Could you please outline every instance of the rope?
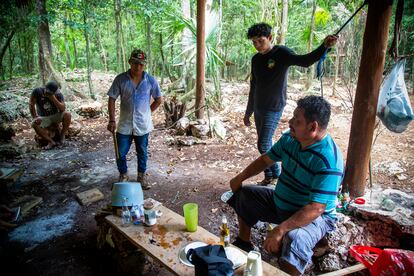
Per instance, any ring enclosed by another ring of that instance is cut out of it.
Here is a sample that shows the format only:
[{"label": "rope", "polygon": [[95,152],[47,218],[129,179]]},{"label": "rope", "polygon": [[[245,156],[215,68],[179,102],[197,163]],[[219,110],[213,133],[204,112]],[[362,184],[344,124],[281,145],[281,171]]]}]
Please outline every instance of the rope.
[{"label": "rope", "polygon": [[[324,63],[324,62],[327,57],[328,53],[332,50],[331,48],[327,48],[323,54],[318,62],[317,67],[317,72],[316,76],[319,81],[320,79],[321,87],[321,95],[323,98],[323,89],[322,78],[325,72]],[[337,36],[345,27],[365,5],[367,5],[369,0],[365,0],[363,3],[352,15],[339,29],[334,35]]]}]

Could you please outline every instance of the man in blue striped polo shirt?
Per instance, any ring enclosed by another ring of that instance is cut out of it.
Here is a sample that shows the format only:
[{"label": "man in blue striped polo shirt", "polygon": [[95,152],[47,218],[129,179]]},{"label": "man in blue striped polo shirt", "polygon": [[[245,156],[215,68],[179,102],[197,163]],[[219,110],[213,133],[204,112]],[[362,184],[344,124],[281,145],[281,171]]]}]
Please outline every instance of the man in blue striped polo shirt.
[{"label": "man in blue striped polo shirt", "polygon": [[[336,214],[335,210],[338,190],[343,177],[343,160],[341,152],[327,131],[331,111],[329,102],[318,96],[308,96],[299,100],[293,115],[289,122],[289,129],[269,151],[254,161],[239,174],[229,182],[234,195],[229,199],[228,204],[233,207],[238,215],[239,225],[239,235],[233,244],[247,251],[253,250],[253,246],[250,241],[251,228],[259,221],[279,224],[268,235],[263,246],[267,251],[280,254],[279,261],[282,269],[292,275],[302,274],[309,263],[313,254],[313,248],[320,239],[327,233],[335,229]],[[243,186],[242,182],[251,177],[258,174],[276,162],[282,162],[282,172],[274,190],[254,185]]]}]

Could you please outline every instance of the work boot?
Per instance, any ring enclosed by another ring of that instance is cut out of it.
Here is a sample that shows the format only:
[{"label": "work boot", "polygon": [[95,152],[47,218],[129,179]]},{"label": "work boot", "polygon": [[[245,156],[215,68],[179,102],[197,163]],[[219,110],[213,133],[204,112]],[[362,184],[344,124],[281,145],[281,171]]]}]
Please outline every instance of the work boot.
[{"label": "work boot", "polygon": [[126,173],[124,174],[120,174],[119,177],[118,182],[128,182],[129,178],[127,174]]},{"label": "work boot", "polygon": [[151,188],[149,184],[147,182],[145,178],[145,173],[141,172],[138,172],[137,175],[137,182],[141,183],[141,186],[143,190],[147,190]]},{"label": "work boot", "polygon": [[261,182],[258,182],[258,185],[263,186],[271,185],[275,185],[277,184],[277,180],[278,178],[269,177],[265,177]]}]

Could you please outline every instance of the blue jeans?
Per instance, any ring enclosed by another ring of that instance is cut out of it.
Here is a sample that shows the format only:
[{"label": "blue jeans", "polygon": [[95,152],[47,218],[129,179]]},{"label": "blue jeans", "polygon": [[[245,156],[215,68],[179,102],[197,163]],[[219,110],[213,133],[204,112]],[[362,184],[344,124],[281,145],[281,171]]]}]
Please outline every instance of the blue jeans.
[{"label": "blue jeans", "polygon": [[142,136],[126,135],[121,134],[116,132],[116,138],[117,138],[119,154],[120,158],[116,161],[118,169],[120,174],[126,174],[128,169],[127,165],[126,158],[133,140],[135,144],[137,156],[137,168],[138,172],[145,173],[147,166],[147,161],[148,157],[147,152],[149,133]]},{"label": "blue jeans", "polygon": [[[262,154],[268,151],[272,146],[272,138],[283,112],[283,108],[281,111],[262,111],[254,110],[254,116],[258,138],[257,145],[259,152]],[[265,178],[278,178],[281,171],[279,163],[276,163],[264,170]]]}]

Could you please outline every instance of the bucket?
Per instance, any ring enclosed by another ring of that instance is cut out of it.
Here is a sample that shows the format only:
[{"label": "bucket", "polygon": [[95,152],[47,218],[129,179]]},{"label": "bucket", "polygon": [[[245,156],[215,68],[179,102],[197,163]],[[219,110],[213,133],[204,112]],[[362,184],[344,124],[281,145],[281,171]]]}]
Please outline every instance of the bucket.
[{"label": "bucket", "polygon": [[142,188],[140,183],[138,182],[117,182],[119,183],[114,183],[112,190],[111,200],[112,202],[112,206],[118,207],[122,207],[123,203],[123,199],[124,197],[128,198],[128,205],[131,206],[135,205],[139,205],[139,206],[143,204],[144,198]]}]

